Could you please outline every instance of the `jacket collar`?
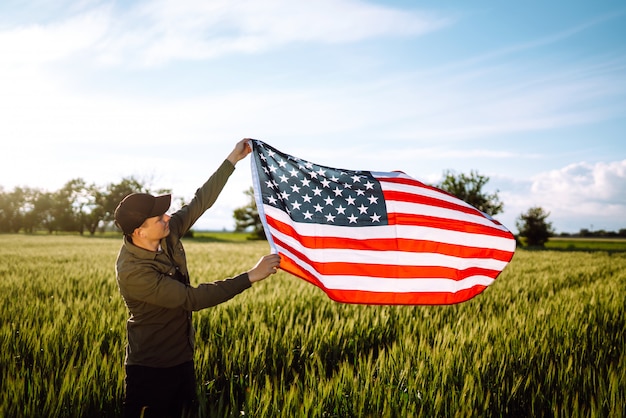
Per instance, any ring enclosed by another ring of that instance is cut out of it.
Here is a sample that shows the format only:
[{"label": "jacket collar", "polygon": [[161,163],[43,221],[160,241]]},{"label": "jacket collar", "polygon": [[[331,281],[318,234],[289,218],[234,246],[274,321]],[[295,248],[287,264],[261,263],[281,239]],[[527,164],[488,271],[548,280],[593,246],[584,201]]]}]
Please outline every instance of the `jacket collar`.
[{"label": "jacket collar", "polygon": [[128,236],[124,235],[123,240],[123,244],[127,251],[134,255],[136,257],[140,259],[151,260],[155,260],[158,255],[162,253],[165,246],[165,239],[162,239],[160,245],[160,250],[156,252],[147,250],[137,246],[132,243]]}]

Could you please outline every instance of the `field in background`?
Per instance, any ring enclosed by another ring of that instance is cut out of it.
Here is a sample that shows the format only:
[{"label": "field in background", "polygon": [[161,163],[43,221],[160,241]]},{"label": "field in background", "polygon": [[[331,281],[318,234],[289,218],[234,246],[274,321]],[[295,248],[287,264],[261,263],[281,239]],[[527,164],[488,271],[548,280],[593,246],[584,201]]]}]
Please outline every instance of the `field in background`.
[{"label": "field in background", "polygon": [[[225,304],[194,314],[197,335],[196,358],[200,411],[203,416],[290,416],[325,417],[368,416],[583,416],[624,417],[626,398],[626,247],[570,247],[571,243],[546,251],[518,250],[511,264],[491,287],[471,301],[452,306],[369,306],[338,304],[328,299],[320,289],[281,272]],[[0,235],[0,416],[116,416],[122,411],[124,330],[127,313],[116,286],[113,267],[121,238],[92,238],[72,236]],[[194,284],[232,276],[252,266],[268,249],[267,243],[210,234],[185,243]]]},{"label": "field in background", "polygon": [[545,244],[546,249],[576,251],[593,251],[626,252],[626,239],[620,238],[569,238],[553,237]]}]

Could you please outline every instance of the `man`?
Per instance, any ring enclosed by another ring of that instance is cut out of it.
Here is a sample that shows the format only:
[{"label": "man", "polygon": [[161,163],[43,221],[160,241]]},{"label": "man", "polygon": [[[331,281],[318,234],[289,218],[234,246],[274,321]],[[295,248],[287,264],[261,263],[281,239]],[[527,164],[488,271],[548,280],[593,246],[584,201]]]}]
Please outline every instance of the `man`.
[{"label": "man", "polygon": [[115,212],[115,222],[125,235],[116,263],[116,271],[118,286],[130,313],[127,325],[126,370],[124,409],[125,416],[132,417],[170,416],[179,417],[193,409],[196,398],[196,390],[193,360],[194,336],[191,313],[226,301],[275,272],[280,264],[280,257],[275,254],[263,256],[252,269],[233,278],[192,287],[190,283],[185,254],[180,239],[215,201],[238,162],[252,152],[247,140],[240,141],[219,168],[197,192],[189,204],[171,215],[166,214],[171,202],[171,195],[154,196],[143,193],[135,193],[123,198]]}]

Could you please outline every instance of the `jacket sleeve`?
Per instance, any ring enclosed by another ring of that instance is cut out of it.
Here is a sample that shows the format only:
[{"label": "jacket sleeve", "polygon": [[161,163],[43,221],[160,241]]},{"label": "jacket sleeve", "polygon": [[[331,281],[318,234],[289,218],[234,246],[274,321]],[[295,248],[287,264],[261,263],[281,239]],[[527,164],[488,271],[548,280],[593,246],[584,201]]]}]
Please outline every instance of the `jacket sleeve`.
[{"label": "jacket sleeve", "polygon": [[193,199],[185,206],[173,214],[170,223],[170,227],[176,236],[183,236],[193,225],[201,215],[213,205],[221,192],[231,174],[234,172],[235,168],[230,161],[225,160],[222,164],[204,184],[204,185],[197,189]]},{"label": "jacket sleeve", "polygon": [[246,273],[223,280],[210,283],[203,283],[196,287],[184,284],[166,274],[159,273],[155,271],[151,274],[143,273],[130,276],[120,278],[120,288],[129,306],[135,303],[144,303],[169,309],[180,308],[190,311],[196,311],[225,302],[252,286]]}]

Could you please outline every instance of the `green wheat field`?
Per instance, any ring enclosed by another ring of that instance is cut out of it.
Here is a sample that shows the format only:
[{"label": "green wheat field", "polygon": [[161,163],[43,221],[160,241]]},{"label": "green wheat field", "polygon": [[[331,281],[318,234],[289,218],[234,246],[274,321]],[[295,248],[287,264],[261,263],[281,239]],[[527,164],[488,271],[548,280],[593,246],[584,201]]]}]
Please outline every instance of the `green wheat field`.
[{"label": "green wheat field", "polygon": [[[196,367],[200,416],[301,417],[488,417],[498,416],[626,417],[626,242],[610,246],[579,248],[568,242],[543,250],[518,249],[513,260],[492,286],[472,300],[454,306],[370,306],[339,304],[329,299],[321,290],[282,271],[223,305],[194,314],[197,332]],[[122,238],[118,237],[0,235],[0,417],[112,417],[121,415],[126,311],[115,282],[114,263]],[[270,251],[267,243],[223,238],[192,239],[185,242],[193,283],[221,279],[251,268],[260,256]]]}]

